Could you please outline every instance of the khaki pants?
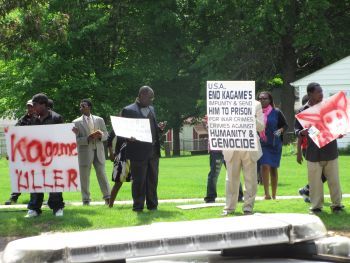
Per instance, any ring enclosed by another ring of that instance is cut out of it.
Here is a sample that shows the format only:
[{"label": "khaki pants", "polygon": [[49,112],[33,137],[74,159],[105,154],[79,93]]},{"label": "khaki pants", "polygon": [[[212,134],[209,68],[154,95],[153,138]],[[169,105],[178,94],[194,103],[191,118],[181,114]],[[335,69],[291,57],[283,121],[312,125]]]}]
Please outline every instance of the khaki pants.
[{"label": "khaki pants", "polygon": [[94,153],[94,157],[93,162],[92,164],[86,165],[81,165],[79,166],[80,172],[81,192],[82,196],[82,201],[91,201],[90,196],[90,189],[89,191],[90,184],[90,180],[91,166],[93,165],[95,169],[97,178],[101,191],[103,195],[103,199],[106,199],[110,198],[110,186],[108,180],[106,176],[105,168],[105,164],[100,163],[95,149]]},{"label": "khaki pants", "polygon": [[312,209],[320,208],[321,209],[323,205],[324,200],[323,183],[321,179],[322,172],[327,179],[328,186],[332,203],[331,207],[341,206],[342,195],[341,190],[339,179],[338,158],[330,161],[313,162],[307,161],[308,173],[308,178],[310,189],[310,197]]},{"label": "khaki pants", "polygon": [[238,200],[239,189],[240,181],[240,172],[242,168],[243,170],[244,182],[245,186],[243,211],[252,212],[255,200],[257,189],[257,162],[251,160],[250,152],[244,151],[236,151],[230,161],[226,163],[227,172],[226,173],[226,204],[224,210],[228,212],[233,212],[236,208]]}]

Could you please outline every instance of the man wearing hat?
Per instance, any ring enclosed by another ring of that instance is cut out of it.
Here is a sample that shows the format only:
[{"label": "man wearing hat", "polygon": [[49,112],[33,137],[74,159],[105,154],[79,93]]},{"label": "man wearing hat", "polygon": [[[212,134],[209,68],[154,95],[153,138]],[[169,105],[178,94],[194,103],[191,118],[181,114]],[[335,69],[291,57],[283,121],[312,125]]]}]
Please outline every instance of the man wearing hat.
[{"label": "man wearing hat", "polygon": [[[32,97],[34,112],[38,115],[31,120],[31,125],[47,125],[60,124],[64,122],[61,115],[49,109],[49,103],[48,98],[44,93],[38,93]],[[28,214],[24,217],[35,217],[40,215],[42,211],[41,208],[43,201],[44,193],[35,192],[30,194],[30,200],[28,204]],[[54,216],[63,216],[63,212],[64,204],[63,199],[62,192],[50,192],[47,204],[52,209]]]},{"label": "man wearing hat", "polygon": [[[16,126],[25,126],[30,125],[32,119],[34,115],[33,103],[32,100],[28,100],[26,104],[27,110],[26,114],[21,117],[16,124]],[[5,202],[5,205],[9,205],[17,203],[18,197],[22,194],[20,193],[11,193],[10,199]]]}]

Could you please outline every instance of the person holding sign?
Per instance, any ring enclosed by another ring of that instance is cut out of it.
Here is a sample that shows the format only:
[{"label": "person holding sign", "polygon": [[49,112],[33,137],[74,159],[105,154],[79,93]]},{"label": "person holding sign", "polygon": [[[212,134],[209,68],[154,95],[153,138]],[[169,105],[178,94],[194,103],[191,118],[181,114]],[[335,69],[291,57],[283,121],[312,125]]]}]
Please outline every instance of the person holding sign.
[{"label": "person holding sign", "polygon": [[[307,146],[307,138],[306,136],[302,136],[297,138],[297,162],[300,164],[302,164],[303,160],[303,156],[305,158]],[[303,198],[305,202],[310,203],[309,190],[309,184],[306,185],[298,190],[299,193]],[[303,106],[307,103],[309,99],[307,94],[303,96],[302,100],[302,104]],[[327,181],[327,178],[322,174],[321,179],[323,184],[324,183]]]},{"label": "person holding sign", "polygon": [[126,150],[126,159],[130,160],[131,176],[133,180],[132,185],[133,211],[138,212],[142,212],[144,207],[144,203],[146,199],[146,205],[148,210],[156,210],[158,206],[157,188],[158,182],[158,171],[160,151],[159,133],[165,129],[165,123],[157,123],[155,111],[152,105],[154,97],[154,91],[148,86],[142,86],[139,90],[135,103],[126,106],[122,111],[122,117],[144,119],[149,119],[152,137],[152,143],[138,141],[132,138],[128,140]]},{"label": "person holding sign", "polygon": [[[252,214],[257,190],[257,161],[262,155],[260,143],[258,138],[256,138],[258,151],[252,151],[246,150],[242,151],[236,150],[223,150],[224,159],[226,163],[227,172],[226,175],[226,204],[221,216],[226,216],[233,213],[237,206],[240,182],[240,176],[241,168],[243,172],[245,188],[244,197],[243,212],[247,215]],[[258,101],[253,101],[255,104],[255,114],[256,130],[259,132],[265,129],[261,105]],[[258,137],[257,133],[255,136]]]},{"label": "person holding sign", "polygon": [[284,116],[282,112],[278,109],[274,107],[273,97],[270,92],[264,91],[258,95],[258,99],[261,103],[264,116],[265,129],[260,132],[260,141],[262,149],[263,154],[259,162],[261,169],[263,184],[264,185],[265,199],[267,200],[271,199],[271,196],[269,190],[269,182],[271,177],[271,181],[272,199],[275,199],[276,199],[276,195],[278,182],[278,168],[280,164],[281,157],[282,151],[282,136],[284,131],[288,129],[288,125]]},{"label": "person holding sign", "polygon": [[[31,120],[31,125],[44,125],[59,124],[64,122],[62,116],[48,108],[48,97],[44,94],[40,93],[33,96],[32,100],[34,111],[38,115]],[[41,208],[43,201],[44,193],[30,193],[30,200],[28,204],[28,212],[26,217],[36,217],[42,213]],[[63,216],[63,212],[64,204],[63,199],[62,192],[49,192],[48,206],[52,209],[55,216]]]},{"label": "person holding sign", "polygon": [[[209,160],[210,170],[207,179],[207,188],[206,195],[204,198],[205,203],[215,203],[215,199],[217,198],[217,181],[223,164],[226,166],[223,155],[222,151],[215,150],[211,150],[209,142],[208,143]],[[206,114],[202,121],[203,125],[208,131],[208,117]],[[238,201],[243,201],[243,193],[242,188],[240,183]]]},{"label": "person holding sign", "polygon": [[[310,213],[318,213],[322,212],[324,199],[323,190],[323,184],[321,178],[322,174],[327,178],[330,195],[332,203],[331,210],[336,213],[343,211],[344,207],[341,203],[342,196],[339,178],[338,157],[337,141],[333,140],[327,144],[320,148],[316,144],[310,137],[311,128],[304,128],[296,118],[294,127],[296,136],[303,138],[307,137],[307,145],[305,159],[307,160],[308,176],[308,180],[310,188],[310,198],[311,204]],[[323,98],[323,91],[320,84],[313,82],[308,84],[307,89],[307,93],[309,97],[309,101],[299,110],[299,113],[322,102]],[[333,110],[338,110],[334,108],[328,111],[329,113]]]},{"label": "person holding sign", "polygon": [[[28,100],[26,104],[27,110],[26,114],[20,118],[16,124],[16,126],[25,126],[30,125],[35,114],[32,100]],[[5,205],[9,205],[17,203],[18,197],[22,194],[20,193],[11,193],[9,200],[8,199],[5,203]]]},{"label": "person holding sign", "polygon": [[91,167],[93,165],[95,169],[98,182],[106,204],[109,205],[110,191],[110,186],[107,179],[105,169],[105,154],[103,142],[107,140],[108,134],[104,121],[101,117],[91,114],[92,104],[91,100],[87,99],[83,99],[80,103],[80,110],[83,115],[72,122],[75,124],[74,132],[76,133],[78,148],[78,156],[80,173],[82,200],[84,205],[89,205],[91,200],[89,188]]}]

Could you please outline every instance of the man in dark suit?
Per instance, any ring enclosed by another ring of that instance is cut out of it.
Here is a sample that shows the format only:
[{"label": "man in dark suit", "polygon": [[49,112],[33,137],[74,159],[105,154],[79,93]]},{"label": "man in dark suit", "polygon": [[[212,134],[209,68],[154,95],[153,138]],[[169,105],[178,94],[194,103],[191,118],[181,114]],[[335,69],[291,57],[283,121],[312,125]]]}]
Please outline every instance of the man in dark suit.
[{"label": "man in dark suit", "polygon": [[148,118],[150,121],[150,125],[152,136],[152,143],[143,142],[132,139],[127,142],[126,153],[126,158],[130,160],[131,175],[133,179],[132,186],[133,208],[133,211],[138,212],[143,211],[145,199],[148,210],[156,210],[158,205],[157,189],[158,179],[158,171],[160,152],[159,132],[164,129],[165,123],[157,123],[156,116],[153,106],[151,106],[154,98],[154,91],[148,86],[144,86],[140,88],[138,96],[135,102],[122,109],[122,117],[131,118]]}]

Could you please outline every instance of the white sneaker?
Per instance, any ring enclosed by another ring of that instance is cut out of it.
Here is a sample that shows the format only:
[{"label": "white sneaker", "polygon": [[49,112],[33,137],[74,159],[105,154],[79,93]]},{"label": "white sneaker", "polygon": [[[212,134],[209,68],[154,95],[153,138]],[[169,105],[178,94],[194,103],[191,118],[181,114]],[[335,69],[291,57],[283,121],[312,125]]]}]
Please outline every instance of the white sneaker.
[{"label": "white sneaker", "polygon": [[63,216],[63,209],[60,209],[56,211],[55,215],[56,217],[60,217]]},{"label": "white sneaker", "polygon": [[234,211],[223,210],[223,213],[222,211],[221,216],[225,217],[226,216],[233,215],[234,213]]},{"label": "white sneaker", "polygon": [[29,218],[36,217],[39,215],[35,210],[28,210],[27,215],[26,214],[25,218]]}]

